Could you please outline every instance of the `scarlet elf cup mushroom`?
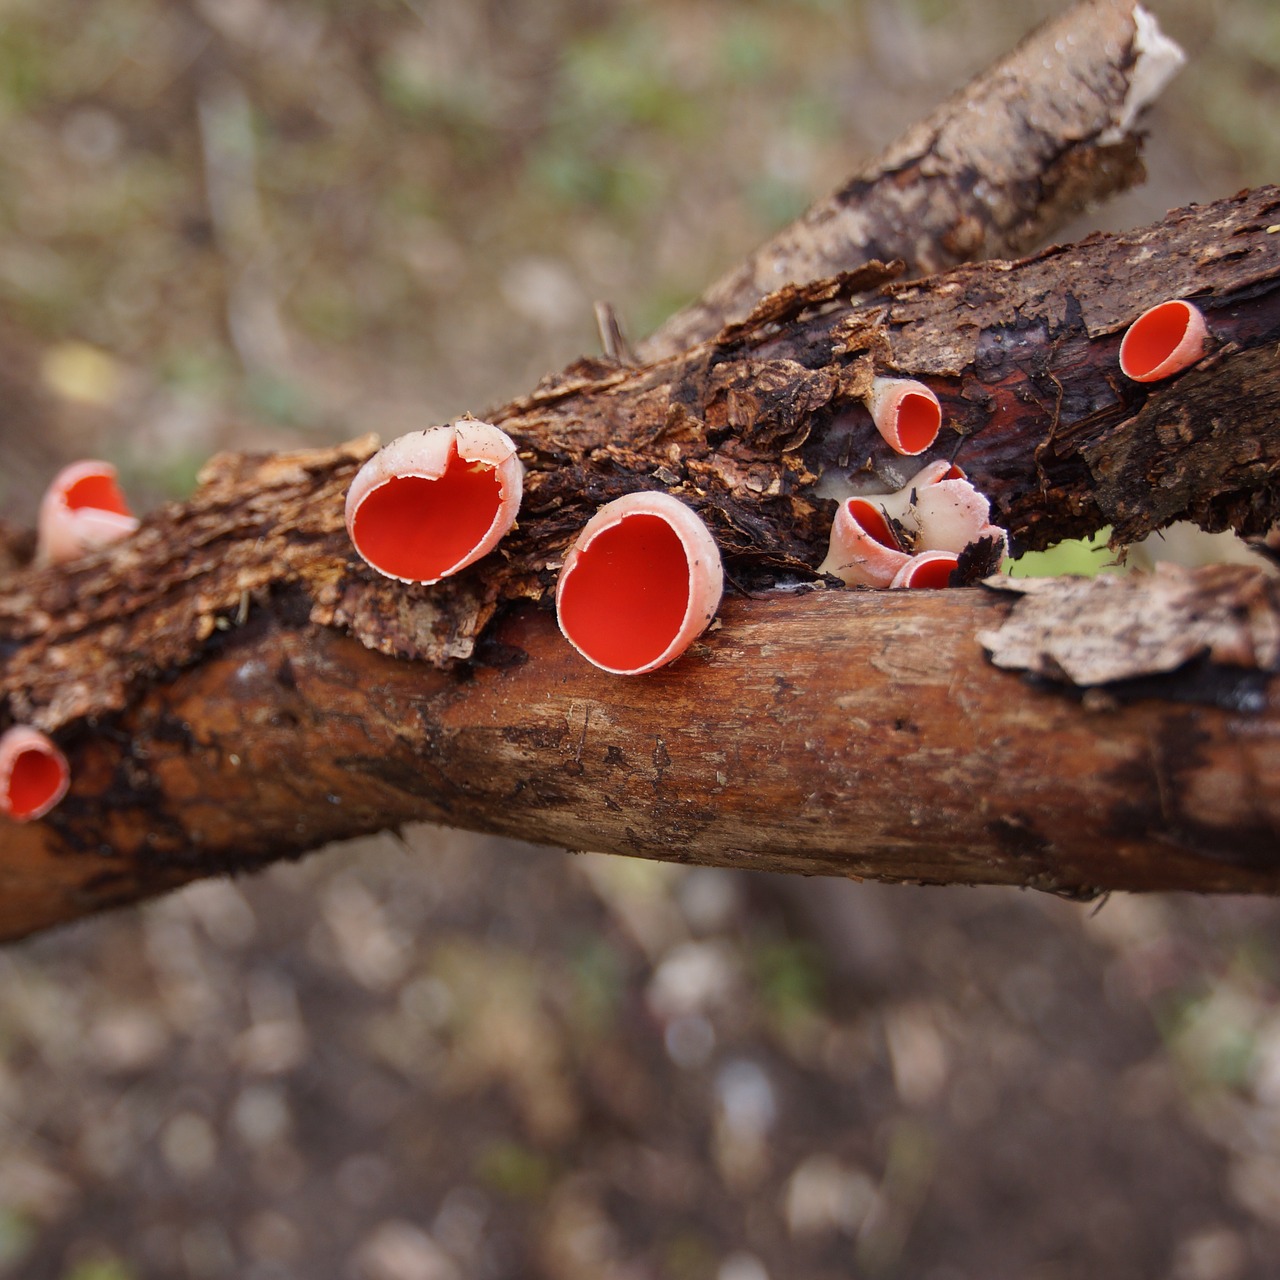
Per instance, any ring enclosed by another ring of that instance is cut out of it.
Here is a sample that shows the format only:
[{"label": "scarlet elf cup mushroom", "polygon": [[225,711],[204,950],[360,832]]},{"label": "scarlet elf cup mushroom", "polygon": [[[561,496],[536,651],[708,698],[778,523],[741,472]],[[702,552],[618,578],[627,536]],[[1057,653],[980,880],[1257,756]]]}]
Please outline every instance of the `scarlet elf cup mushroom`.
[{"label": "scarlet elf cup mushroom", "polygon": [[455,573],[493,550],[515,522],[522,496],[523,470],[514,441],[494,425],[467,418],[446,425],[411,433],[389,443],[363,465],[352,482],[345,503],[346,528],[356,550],[377,572],[406,583],[435,583]]},{"label": "scarlet elf cup mushroom", "polygon": [[[990,522],[989,500],[970,483],[958,467],[941,460],[928,464],[900,490],[887,494],[854,495],[841,503],[833,523],[829,551],[818,571],[836,576],[849,586],[906,587],[944,586],[964,548],[985,538],[995,539],[1002,549],[1008,544],[1004,530]],[[950,556],[949,568],[943,557]]]},{"label": "scarlet elf cup mushroom", "polygon": [[918,380],[883,377],[876,377],[865,401],[877,430],[895,452],[910,456],[919,455],[935,442],[941,426],[941,406],[933,391]]},{"label": "scarlet elf cup mushroom", "polygon": [[44,816],[62,800],[69,788],[70,772],[65,756],[46,735],[29,726],[19,725],[9,729],[0,738],[0,812],[19,822],[35,820]]},{"label": "scarlet elf cup mushroom", "polygon": [[603,506],[584,526],[567,555],[557,583],[556,606],[560,630],[581,655],[601,669],[614,674],[636,675],[651,671],[677,658],[712,621],[723,593],[723,571],[719,549],[708,527],[690,507],[671,495],[657,490],[628,494]]},{"label": "scarlet elf cup mushroom", "polygon": [[36,564],[44,566],[71,561],[90,551],[109,545],[133,533],[138,525],[119,486],[117,471],[110,463],[97,460],[85,460],[70,464],[56,475],[43,496],[38,515]]},{"label": "scarlet elf cup mushroom", "polygon": [[1143,383],[1158,381],[1182,371],[1201,359],[1208,346],[1208,329],[1204,316],[1195,305],[1183,299],[1173,299],[1159,304],[1147,310],[1130,325],[1121,343],[1119,358],[1121,370],[1131,380]]}]

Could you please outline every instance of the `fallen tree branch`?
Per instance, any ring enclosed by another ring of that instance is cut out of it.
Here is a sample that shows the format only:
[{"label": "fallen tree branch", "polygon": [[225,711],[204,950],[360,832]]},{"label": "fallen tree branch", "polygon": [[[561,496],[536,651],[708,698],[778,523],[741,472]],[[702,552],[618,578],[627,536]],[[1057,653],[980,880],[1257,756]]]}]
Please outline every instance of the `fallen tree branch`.
[{"label": "fallen tree branch", "polygon": [[[586,361],[499,414],[531,467],[522,524],[495,565],[480,565],[435,588],[404,587],[373,575],[353,554],[342,527],[342,492],[371,443],[271,458],[216,458],[192,502],[163,509],[114,552],[64,568],[10,576],[0,596],[1,689],[13,714],[59,732],[76,774],[74,793],[43,824],[3,831],[0,930],[12,935],[187,879],[300,853],[327,840],[425,818],[575,846],[736,865],[920,880],[1015,883],[1078,893],[1113,888],[1280,889],[1280,706],[1273,651],[1254,645],[1248,702],[1175,704],[1171,689],[1126,706],[1029,691],[985,661],[977,635],[996,631],[1009,602],[988,592],[779,594],[726,600],[723,627],[672,669],[630,682],[593,672],[559,639],[545,610],[515,604],[546,595],[561,550],[589,507],[621,490],[659,483],[688,496],[715,522],[732,573],[757,587],[781,576],[813,578],[831,506],[811,493],[823,460],[839,452],[854,471],[894,465],[852,406],[879,365],[929,376],[953,415],[968,467],[1024,539],[1072,531],[1095,494],[1115,487],[1135,528],[1191,511],[1252,523],[1276,512],[1280,438],[1275,427],[1278,243],[1270,229],[1280,193],[1266,189],[1191,211],[1129,237],[1100,237],[1020,263],[969,267],[850,306],[839,282],[774,298],[749,321],[680,359],[637,370]],[[1199,293],[1220,346],[1200,367],[1154,390],[1122,385],[1111,365],[1124,318],[1169,291]],[[1263,631],[1280,616],[1273,590],[1240,582],[1240,599],[1256,598]],[[1220,649],[1200,690],[1235,686]],[[1123,615],[1137,630],[1148,611],[1139,599]],[[1132,487],[1142,469],[1177,482]],[[1214,405],[1205,422],[1183,407]]]},{"label": "fallen tree branch", "polygon": [[[119,718],[80,726],[72,739],[76,792],[43,824],[5,829],[0,867],[0,935],[9,937],[193,878],[294,856],[328,841],[421,819],[569,846],[717,865],[927,882],[1015,884],[1086,896],[1110,888],[1280,891],[1280,681],[1262,671],[1206,663],[1092,699],[1032,685],[986,662],[976,634],[1000,629],[1011,608],[1008,596],[977,589],[935,593],[827,592],[725,601],[722,627],[675,667],[629,682],[590,669],[564,643],[546,611],[518,608],[492,629],[474,662],[447,672],[383,656],[302,619],[297,597],[278,598],[174,680],[153,685]],[[1237,594],[1280,623],[1280,592],[1235,569],[1188,582],[1188,596]]]},{"label": "fallen tree branch", "polygon": [[[1278,615],[1274,590],[1254,578],[1189,578],[1180,597],[1193,618],[1224,606],[1249,614],[1248,642],[1190,645],[1173,673],[1142,655],[1177,646],[1119,624],[1106,649],[1131,654],[1131,675],[1100,692],[1029,685],[984,658],[980,634],[998,658],[1059,680],[1067,669],[1004,595],[975,589],[936,594],[829,591],[816,575],[833,509],[818,480],[896,488],[919,463],[888,453],[860,404],[874,374],[917,375],[937,391],[949,420],[937,450],[959,456],[1021,546],[1037,547],[1111,520],[1126,538],[1181,517],[1263,533],[1280,511],[1276,348],[1280,333],[1275,190],[1262,188],[1121,237],[1098,237],[1017,263],[984,263],[911,284],[880,262],[773,293],[696,345],[641,367],[585,359],[492,415],[518,440],[529,473],[520,526],[495,556],[437,588],[405,588],[375,576],[353,554],[342,527],[342,494],[373,441],[291,455],[214,458],[191,502],[165,507],[114,552],[41,574],[21,567],[0,582],[0,722],[27,720],[54,733],[73,761],[74,792],[44,823],[0,829],[0,936],[10,937],[197,877],[298,855],[327,841],[423,818],[567,845],[726,865],[947,882],[1016,883],[1081,895],[1117,887],[1276,892],[1280,717],[1269,632]],[[559,639],[543,601],[569,540],[599,503],[636,488],[663,487],[694,504],[713,524],[735,586],[718,629],[671,669],[626,682],[594,672]],[[1151,301],[1194,294],[1209,316],[1215,349],[1192,371],[1155,388],[1126,383],[1114,369],[1120,331]],[[1084,9],[1133,23],[1132,4],[1093,0]],[[929,164],[910,175],[882,166],[877,184],[925,182]],[[1118,615],[1127,625],[1157,611],[1135,598]],[[11,562],[30,544],[6,536]],[[1031,600],[1051,608],[1054,585]]]}]

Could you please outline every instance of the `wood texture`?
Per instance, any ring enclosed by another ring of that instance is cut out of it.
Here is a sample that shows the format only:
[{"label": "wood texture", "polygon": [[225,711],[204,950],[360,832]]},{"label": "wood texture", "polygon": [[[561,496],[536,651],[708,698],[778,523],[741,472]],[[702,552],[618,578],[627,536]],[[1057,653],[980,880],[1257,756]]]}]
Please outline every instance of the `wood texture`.
[{"label": "wood texture", "polygon": [[1205,666],[1086,699],[1071,687],[1029,683],[988,663],[976,635],[1001,625],[1012,605],[1006,594],[976,589],[921,593],[823,591],[726,601],[720,628],[674,665],[641,679],[614,679],[588,666],[563,642],[547,612],[526,605],[504,617],[482,644],[477,660],[448,672],[380,655],[275,603],[223,638],[195,668],[151,688],[123,714],[67,737],[76,774],[74,794],[43,824],[4,828],[0,846],[0,935],[9,937],[193,878],[300,854],[324,842],[422,819],[568,846],[724,866],[934,882],[1008,883],[1085,896],[1110,888],[1280,891],[1280,679],[1252,670]]},{"label": "wood texture", "polygon": [[[518,442],[528,470],[520,523],[493,557],[435,588],[404,587],[381,578],[353,555],[342,523],[343,494],[357,466],[375,447],[371,437],[337,449],[211,460],[190,503],[163,508],[117,551],[54,572],[13,574],[0,593],[0,690],[12,716],[48,731],[124,709],[140,685],[201,658],[212,641],[283,588],[300,588],[309,621],[349,631],[378,651],[446,667],[467,657],[499,606],[547,598],[566,547],[598,505],[632,489],[662,487],[699,509],[717,536],[735,589],[751,593],[816,576],[836,504],[815,493],[820,475],[834,471],[883,490],[899,487],[926,459],[901,459],[881,441],[859,399],[881,369],[918,376],[938,392],[948,423],[931,454],[958,458],[1019,546],[1036,548],[1114,520],[1129,538],[1181,517],[1260,534],[1280,517],[1280,236],[1269,230],[1280,215],[1280,189],[1267,188],[1179,212],[1126,236],[1100,236],[1019,262],[970,265],[924,282],[888,286],[867,302],[842,301],[848,278],[775,295],[752,319],[679,358],[636,369],[582,360],[494,416]],[[1216,346],[1209,358],[1181,377],[1148,387],[1124,383],[1115,354],[1127,322],[1158,298],[1192,294],[1206,310]],[[861,294],[872,268],[853,281]]]}]

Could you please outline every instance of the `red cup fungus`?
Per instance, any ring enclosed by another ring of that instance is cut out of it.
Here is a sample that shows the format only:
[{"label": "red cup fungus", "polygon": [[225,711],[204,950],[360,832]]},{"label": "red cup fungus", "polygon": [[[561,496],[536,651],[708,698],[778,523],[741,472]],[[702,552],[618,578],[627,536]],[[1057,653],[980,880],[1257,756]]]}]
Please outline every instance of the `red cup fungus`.
[{"label": "red cup fungus", "polygon": [[11,728],[0,737],[0,812],[20,823],[42,818],[60,802],[68,790],[70,773],[65,756],[46,735],[29,726],[19,725]]},{"label": "red cup fungus", "polygon": [[1121,371],[1131,380],[1144,383],[1165,379],[1189,367],[1201,359],[1208,345],[1208,329],[1203,315],[1195,305],[1183,299],[1173,299],[1150,308],[1131,324],[1121,343],[1119,357]]},{"label": "red cup fungus", "polygon": [[556,609],[561,632],[583,657],[608,673],[632,675],[651,671],[677,658],[712,621],[723,592],[723,572],[719,550],[710,531],[698,515],[680,500],[659,490],[632,493],[604,505],[583,528],[566,557],[556,588]]},{"label": "red cup fungus", "polygon": [[403,582],[431,584],[448,577],[492,551],[515,522],[522,496],[523,468],[511,438],[491,424],[465,418],[454,423],[404,435],[388,444],[362,466],[348,490],[345,507],[346,528],[359,555],[378,572]]},{"label": "red cup fungus", "polygon": [[934,392],[922,383],[912,379],[876,377],[866,403],[879,433],[896,453],[911,456],[918,455],[930,447],[936,439],[941,425],[941,406]]},{"label": "red cup fungus", "polygon": [[[954,465],[940,459],[927,465],[901,489],[891,494],[854,495],[840,504],[833,524],[829,551],[818,571],[838,577],[848,586],[863,585],[881,587],[944,585],[959,554],[968,546],[984,538],[996,538],[1007,549],[1006,531],[991,523],[989,502]],[[951,566],[940,581],[935,580],[941,572],[939,556],[951,556]],[[925,555],[935,556],[925,564],[915,565]]]},{"label": "red cup fungus", "polygon": [[106,461],[86,460],[70,464],[57,474],[43,496],[38,514],[36,563],[41,566],[63,563],[127,537],[139,527],[119,486],[116,468]]},{"label": "red cup fungus", "polygon": [[890,514],[871,497],[851,497],[841,504],[836,513],[828,555],[819,567],[820,572],[838,577],[848,586],[888,586],[910,557],[902,547],[890,521]]},{"label": "red cup fungus", "polygon": [[914,555],[900,568],[890,584],[891,588],[939,589],[949,586],[951,575],[958,565],[958,556],[952,552],[941,550],[929,550]]}]

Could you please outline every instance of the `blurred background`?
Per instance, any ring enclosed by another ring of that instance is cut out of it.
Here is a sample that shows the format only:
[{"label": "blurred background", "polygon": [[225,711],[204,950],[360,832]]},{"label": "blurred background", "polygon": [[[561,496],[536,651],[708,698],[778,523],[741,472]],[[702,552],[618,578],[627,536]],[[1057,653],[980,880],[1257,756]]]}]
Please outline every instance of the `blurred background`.
[{"label": "blurred background", "polygon": [[[944,1280],[1264,1280],[1280,1275],[1280,910],[1269,901],[1118,897],[1087,906],[1016,891],[898,888],[691,870],[420,829],[345,846],[237,883],[214,882],[0,951],[0,1276],[34,1280],[330,1280],[804,1280],[859,1276]],[[305,447],[376,429],[385,437],[502,401],[596,344],[591,302],[609,299],[638,337],[1060,5],[989,0],[481,0],[0,0],[0,516],[26,523],[53,468],[75,455],[111,457],[141,508],[184,494],[214,449]],[[1149,183],[1065,233],[1142,224],[1175,205],[1275,179],[1280,151],[1280,13],[1271,0],[1172,0],[1152,6],[1192,59],[1150,120]]]}]

